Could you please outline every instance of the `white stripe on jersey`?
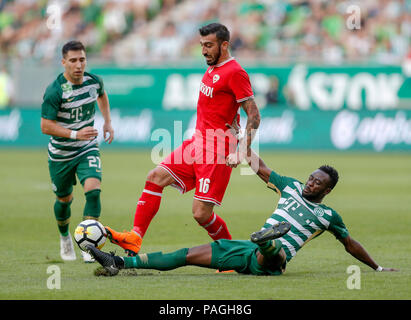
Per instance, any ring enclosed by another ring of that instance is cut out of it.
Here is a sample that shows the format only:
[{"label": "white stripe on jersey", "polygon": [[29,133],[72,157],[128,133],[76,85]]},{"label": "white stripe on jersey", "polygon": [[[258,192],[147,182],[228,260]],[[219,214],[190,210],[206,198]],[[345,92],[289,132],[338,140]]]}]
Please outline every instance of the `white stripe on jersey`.
[{"label": "white stripe on jersey", "polygon": [[321,223],[322,225],[323,223],[323,227],[324,225],[327,230],[330,224],[330,222],[325,219],[321,217],[317,216],[317,218]]},{"label": "white stripe on jersey", "polygon": [[291,245],[288,241],[283,238],[278,238],[282,243],[282,245],[287,247],[290,252],[293,258],[296,254],[296,251],[293,245]]},{"label": "white stripe on jersey", "polygon": [[280,198],[278,202],[278,204],[284,204],[285,203],[287,199],[285,198]]},{"label": "white stripe on jersey", "polygon": [[296,181],[295,180],[293,184],[297,187],[297,188],[300,194],[302,194],[302,190],[301,185],[299,182]]},{"label": "white stripe on jersey", "polygon": [[49,159],[52,161],[58,162],[69,161],[76,158],[77,157],[78,157],[90,151],[99,150],[96,146],[95,148],[91,148],[84,151],[75,156],[70,158],[56,159],[52,158],[49,153]]},{"label": "white stripe on jersey", "polygon": [[61,104],[61,108],[68,109],[78,107],[83,105],[86,104],[93,102],[97,100],[97,97],[89,97],[79,100],[77,100],[72,102],[68,102]]},{"label": "white stripe on jersey", "polygon": [[[63,99],[67,99],[67,98],[71,97],[76,90],[74,90],[70,92],[63,92],[62,97]],[[92,79],[92,78],[88,76],[84,76],[83,79],[83,83],[91,79]],[[71,85],[72,85],[74,84],[68,81],[67,83]]]},{"label": "white stripe on jersey", "polygon": [[[75,90],[67,92],[63,92],[63,94],[61,97],[64,99],[68,99],[74,97],[76,97],[82,94],[87,92],[92,88],[100,89],[100,84],[96,83],[93,83]],[[88,78],[92,79],[89,77],[88,77]]]},{"label": "white stripe on jersey", "polygon": [[278,222],[278,221],[270,217],[270,219],[269,217],[266,221],[267,224],[273,225]]},{"label": "white stripe on jersey", "polygon": [[86,121],[82,121],[75,123],[70,124],[62,122],[58,122],[58,120],[56,123],[61,126],[68,129],[79,129],[86,125],[87,124],[92,123],[94,120],[94,118],[91,118]]},{"label": "white stripe on jersey", "polygon": [[284,211],[280,209],[276,209],[274,213],[274,214],[278,214],[280,216],[284,218],[289,222],[298,230],[308,238],[310,237],[312,233],[306,229],[293,218],[287,213]]},{"label": "white stripe on jersey", "polygon": [[[78,151],[79,150],[69,151],[55,148],[50,142],[48,145],[48,149],[53,155],[70,156],[76,154]],[[92,145],[97,143],[97,139],[94,139],[88,144]]]},{"label": "white stripe on jersey", "polygon": [[[286,235],[290,236],[300,247],[304,245],[304,240],[299,237],[299,236],[294,233],[290,231],[288,231]],[[280,222],[275,219],[271,218],[270,218],[265,222],[268,224],[273,225]]]},{"label": "white stripe on jersey", "polygon": [[95,84],[91,84],[80,88],[72,91],[72,95],[71,93],[70,97],[73,97],[86,93],[93,87],[97,89],[100,89],[100,84],[96,83]]},{"label": "white stripe on jersey", "polygon": [[57,145],[63,146],[76,147],[81,147],[79,148],[86,146],[86,145],[91,143],[93,141],[88,140],[84,140],[68,141],[58,141],[51,137],[50,142]]},{"label": "white stripe on jersey", "polygon": [[57,117],[62,118],[69,119],[71,118],[71,114],[68,112],[64,112],[58,111],[57,113]]},{"label": "white stripe on jersey", "polygon": [[319,230],[323,230],[315,224],[316,223],[310,222],[309,226],[318,231]]}]

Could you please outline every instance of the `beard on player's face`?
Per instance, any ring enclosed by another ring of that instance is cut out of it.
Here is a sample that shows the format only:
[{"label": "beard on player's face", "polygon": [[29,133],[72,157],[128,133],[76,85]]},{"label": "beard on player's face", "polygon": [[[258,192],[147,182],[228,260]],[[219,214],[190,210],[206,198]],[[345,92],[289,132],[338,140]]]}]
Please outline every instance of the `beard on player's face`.
[{"label": "beard on player's face", "polygon": [[304,192],[304,190],[302,194],[304,198],[310,201],[315,200],[321,197],[322,193],[320,192]]},{"label": "beard on player's face", "polygon": [[[206,58],[206,62],[209,66],[216,65],[220,58],[221,54],[221,45],[219,45],[218,48],[218,52],[217,52],[214,57],[213,54],[204,54],[204,55]],[[207,58],[212,58],[209,60],[207,60]]]},{"label": "beard on player's face", "polygon": [[324,198],[329,192],[329,187],[327,186],[322,187],[318,188],[310,187],[306,184],[302,192],[302,193],[303,196],[306,200],[315,202],[320,200]]}]

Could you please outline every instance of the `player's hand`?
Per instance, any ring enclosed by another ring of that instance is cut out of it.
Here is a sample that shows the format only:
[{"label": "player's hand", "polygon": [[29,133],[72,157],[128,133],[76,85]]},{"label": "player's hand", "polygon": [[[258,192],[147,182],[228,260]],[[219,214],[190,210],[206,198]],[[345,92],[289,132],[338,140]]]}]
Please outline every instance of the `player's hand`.
[{"label": "player's hand", "polygon": [[231,153],[226,157],[226,165],[232,168],[236,168],[242,161],[244,159],[238,151],[237,152]]},{"label": "player's hand", "polygon": [[112,127],[110,121],[109,123],[105,122],[103,126],[103,130],[104,138],[105,142],[108,142],[109,144],[113,141],[114,137],[114,131]]},{"label": "player's hand", "polygon": [[239,127],[236,119],[234,119],[232,123],[233,124],[230,124],[226,123],[225,126],[230,130],[231,134],[237,138],[238,140],[242,140],[243,136],[240,133],[240,127]]},{"label": "player's hand", "polygon": [[87,126],[89,127],[85,127],[80,130],[77,131],[77,134],[76,139],[81,140],[92,140],[96,138],[98,134],[98,131],[93,127]]}]

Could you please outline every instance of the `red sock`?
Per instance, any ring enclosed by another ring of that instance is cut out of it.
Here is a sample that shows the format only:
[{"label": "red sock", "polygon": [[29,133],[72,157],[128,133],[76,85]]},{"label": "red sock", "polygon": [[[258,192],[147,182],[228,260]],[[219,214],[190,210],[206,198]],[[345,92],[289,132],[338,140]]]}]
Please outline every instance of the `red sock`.
[{"label": "red sock", "polygon": [[214,240],[224,239],[228,239],[231,240],[232,238],[224,221],[224,220],[213,212],[211,216],[205,223],[201,224],[200,225],[205,229],[206,229],[210,237]]},{"label": "red sock", "polygon": [[158,211],[159,209],[162,195],[163,187],[161,187],[152,182],[146,181],[145,187],[141,196],[138,202],[135,214],[134,221],[134,225],[133,230],[138,233],[142,238],[145,234],[151,221]]}]

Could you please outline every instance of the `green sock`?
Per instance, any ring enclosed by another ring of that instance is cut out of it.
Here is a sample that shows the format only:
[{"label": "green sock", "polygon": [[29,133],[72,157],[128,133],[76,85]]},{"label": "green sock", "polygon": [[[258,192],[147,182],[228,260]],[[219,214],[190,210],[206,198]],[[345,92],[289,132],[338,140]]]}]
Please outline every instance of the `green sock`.
[{"label": "green sock", "polygon": [[54,212],[60,234],[63,236],[67,236],[69,232],[69,225],[71,213],[71,208],[70,208],[72,201],[68,202],[62,202],[57,199],[56,200],[54,206]]},{"label": "green sock", "polygon": [[188,252],[188,248],[184,248],[174,252],[165,254],[161,252],[150,253],[146,254],[139,254],[133,257],[123,257],[124,261],[124,268],[154,269],[164,271],[175,269],[186,265],[186,256]]},{"label": "green sock", "polygon": [[281,249],[282,245],[282,243],[280,240],[276,239],[274,241],[272,240],[267,241],[259,245],[258,249],[262,255],[268,258],[272,257],[278,254]]},{"label": "green sock", "polygon": [[95,189],[85,193],[86,202],[85,205],[83,213],[83,220],[92,219],[98,220],[99,216],[100,218],[101,208],[100,196],[101,190],[99,189]]}]

